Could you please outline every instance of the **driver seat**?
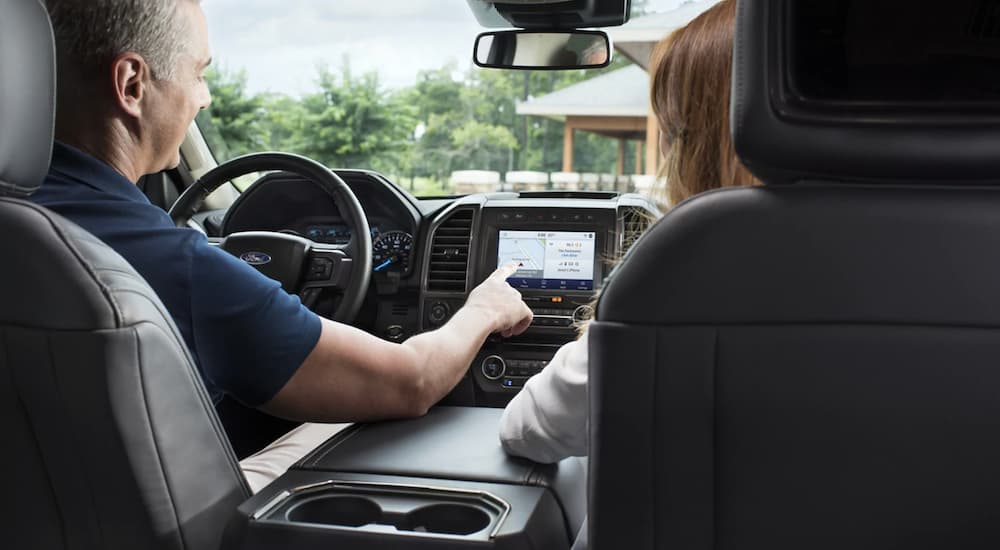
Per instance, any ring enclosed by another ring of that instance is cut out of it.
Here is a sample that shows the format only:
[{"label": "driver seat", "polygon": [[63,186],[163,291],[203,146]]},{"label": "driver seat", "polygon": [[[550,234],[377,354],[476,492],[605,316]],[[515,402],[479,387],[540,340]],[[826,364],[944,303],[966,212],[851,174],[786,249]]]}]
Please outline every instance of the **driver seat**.
[{"label": "driver seat", "polygon": [[144,280],[117,254],[92,235],[55,214],[22,200],[41,186],[48,168],[53,138],[55,91],[55,51],[52,30],[44,7],[36,0],[0,0],[0,189],[0,305],[0,431],[6,439],[3,467],[12,504],[0,520],[0,538],[9,548],[142,548],[204,550],[219,548],[227,521],[250,493],[191,358],[166,309]]}]

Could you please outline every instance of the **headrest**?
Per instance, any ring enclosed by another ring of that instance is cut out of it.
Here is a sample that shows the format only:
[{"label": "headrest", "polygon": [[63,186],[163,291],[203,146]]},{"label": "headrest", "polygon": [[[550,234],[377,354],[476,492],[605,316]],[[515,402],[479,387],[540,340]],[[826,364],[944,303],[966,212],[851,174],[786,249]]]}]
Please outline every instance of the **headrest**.
[{"label": "headrest", "polygon": [[945,2],[915,2],[911,0],[824,0],[820,2],[789,0],[740,0],[738,7],[731,117],[734,146],[743,163],[762,181],[771,184],[812,180],[875,183],[1000,184],[1000,32],[993,3],[964,0]]},{"label": "headrest", "polygon": [[46,9],[36,0],[0,0],[0,96],[0,196],[26,197],[35,191],[42,183],[49,167],[53,142],[55,115],[55,49],[53,33]]}]

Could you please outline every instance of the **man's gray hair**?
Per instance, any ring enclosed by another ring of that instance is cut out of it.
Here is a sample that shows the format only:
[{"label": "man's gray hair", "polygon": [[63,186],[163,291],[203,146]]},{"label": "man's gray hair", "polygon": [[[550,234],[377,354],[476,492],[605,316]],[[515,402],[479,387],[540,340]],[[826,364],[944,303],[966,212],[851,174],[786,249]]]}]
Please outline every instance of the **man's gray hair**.
[{"label": "man's gray hair", "polygon": [[200,2],[200,0],[46,0],[53,25],[61,61],[86,65],[83,69],[99,70],[103,64],[126,52],[133,52],[142,56],[150,66],[155,79],[172,79],[180,57],[187,47],[185,38],[186,22],[179,15],[178,5],[183,2]]}]

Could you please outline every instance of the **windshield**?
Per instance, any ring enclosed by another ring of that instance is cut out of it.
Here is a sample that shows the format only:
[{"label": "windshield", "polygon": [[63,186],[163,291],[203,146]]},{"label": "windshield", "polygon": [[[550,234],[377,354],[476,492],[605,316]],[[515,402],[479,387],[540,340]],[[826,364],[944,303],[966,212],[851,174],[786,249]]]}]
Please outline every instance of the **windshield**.
[{"label": "windshield", "polygon": [[[481,29],[464,0],[284,0],[214,0],[203,4],[209,22],[214,61],[207,77],[214,102],[198,117],[198,124],[219,162],[250,152],[273,150],[302,154],[333,168],[374,169],[417,196],[439,196],[508,188],[511,180],[532,180],[541,188],[551,188],[552,174],[567,172],[590,175],[641,174],[643,141],[645,130],[628,135],[612,131],[572,131],[572,166],[565,161],[566,117],[558,113],[518,114],[530,104],[586,80],[626,68],[633,62],[618,53],[612,66],[597,70],[549,71],[515,71],[475,68],[471,62],[473,42]],[[632,1],[637,13],[672,9],[683,3],[679,0]]]}]

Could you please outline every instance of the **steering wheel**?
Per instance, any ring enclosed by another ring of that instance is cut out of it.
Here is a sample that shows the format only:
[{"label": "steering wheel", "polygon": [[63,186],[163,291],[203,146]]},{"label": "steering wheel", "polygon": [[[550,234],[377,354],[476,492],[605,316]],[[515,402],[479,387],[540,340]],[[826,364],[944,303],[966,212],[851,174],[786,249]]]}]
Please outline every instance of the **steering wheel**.
[{"label": "steering wheel", "polygon": [[372,251],[371,236],[367,218],[357,197],[340,177],[318,162],[299,155],[272,152],[246,155],[225,162],[207,173],[185,191],[170,209],[169,215],[178,227],[186,227],[207,196],[229,180],[251,173],[277,170],[290,172],[308,179],[320,187],[333,198],[351,231],[351,241],[343,245],[317,243],[298,235],[264,231],[234,233],[224,237],[219,246],[280,283],[287,292],[298,294],[305,305],[312,307],[322,289],[336,289],[342,297],[332,316],[335,321],[350,323],[357,315],[369,285],[372,268]]}]

